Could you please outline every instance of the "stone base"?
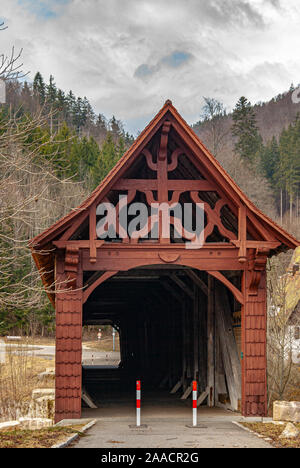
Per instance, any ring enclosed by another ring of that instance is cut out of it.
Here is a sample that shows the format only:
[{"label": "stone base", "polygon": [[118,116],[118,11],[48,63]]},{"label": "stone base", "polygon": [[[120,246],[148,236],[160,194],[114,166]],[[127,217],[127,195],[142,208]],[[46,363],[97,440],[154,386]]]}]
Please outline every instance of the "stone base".
[{"label": "stone base", "polygon": [[53,426],[53,421],[52,419],[42,418],[33,418],[25,417],[19,419],[20,425],[21,425],[21,429],[27,429],[32,430],[44,428]]},{"label": "stone base", "polygon": [[4,432],[18,429],[20,425],[20,422],[18,421],[8,421],[0,423],[0,431]]},{"label": "stone base", "polygon": [[276,421],[285,421],[297,423],[300,422],[300,402],[295,401],[291,402],[281,401],[275,401],[273,404],[273,420]]},{"label": "stone base", "polygon": [[293,424],[289,422],[282,433],[279,437],[280,438],[286,438],[291,439],[296,438],[299,436],[300,432]]}]

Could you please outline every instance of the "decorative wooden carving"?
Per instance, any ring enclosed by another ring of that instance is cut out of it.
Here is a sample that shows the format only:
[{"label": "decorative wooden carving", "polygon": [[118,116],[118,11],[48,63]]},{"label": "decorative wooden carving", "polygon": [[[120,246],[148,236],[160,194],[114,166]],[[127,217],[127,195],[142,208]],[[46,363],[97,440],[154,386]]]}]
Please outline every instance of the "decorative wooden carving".
[{"label": "decorative wooden carving", "polygon": [[166,263],[174,263],[179,260],[180,256],[179,254],[166,253],[160,252],[159,251],[158,255],[161,260]]},{"label": "decorative wooden carving", "polygon": [[249,295],[257,296],[258,292],[259,285],[261,280],[262,273],[264,273],[266,268],[267,258],[269,253],[269,249],[263,247],[257,249],[254,258],[250,260],[249,264],[250,270],[250,275]]},{"label": "decorative wooden carving", "polygon": [[158,158],[161,161],[163,161],[167,159],[167,151],[168,137],[171,126],[171,122],[167,121],[165,121],[162,128],[161,139],[160,148]]},{"label": "decorative wooden carving", "polygon": [[236,235],[232,232],[225,228],[221,220],[220,212],[223,207],[227,204],[227,200],[222,199],[218,200],[213,210],[209,204],[201,200],[197,192],[192,191],[191,196],[192,200],[196,203],[202,204],[204,205],[204,209],[208,219],[208,223],[205,228],[204,235],[204,239],[206,240],[208,236],[212,233],[215,226],[217,226],[219,230],[220,234],[229,239],[236,239]]}]

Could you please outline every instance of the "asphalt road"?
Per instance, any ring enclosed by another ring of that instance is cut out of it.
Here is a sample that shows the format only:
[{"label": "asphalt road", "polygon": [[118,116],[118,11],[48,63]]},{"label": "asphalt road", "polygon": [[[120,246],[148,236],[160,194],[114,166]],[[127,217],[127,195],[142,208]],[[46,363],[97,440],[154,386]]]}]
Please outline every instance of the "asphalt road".
[{"label": "asphalt road", "polygon": [[[0,341],[0,359],[4,357],[5,351],[7,348],[14,349],[15,347],[15,353],[27,353],[33,356],[43,357],[43,358],[51,360],[54,359],[55,353],[55,345],[22,345],[22,350],[20,350],[20,344],[11,344],[13,343],[6,344]],[[119,352],[91,350],[83,345],[82,358],[83,364],[90,365],[118,365],[119,361]]]}]

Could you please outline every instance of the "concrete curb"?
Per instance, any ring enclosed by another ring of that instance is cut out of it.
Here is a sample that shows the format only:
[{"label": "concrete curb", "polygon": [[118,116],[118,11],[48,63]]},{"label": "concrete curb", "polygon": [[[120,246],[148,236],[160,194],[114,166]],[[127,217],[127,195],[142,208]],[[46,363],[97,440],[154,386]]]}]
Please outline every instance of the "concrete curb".
[{"label": "concrete curb", "polygon": [[[79,436],[79,434],[77,433],[64,440],[66,441],[54,445],[50,447],[53,448],[63,448],[67,447],[70,443],[76,440]],[[96,424],[97,421],[94,419],[88,423],[82,428],[80,432],[83,433],[87,431],[89,429]],[[64,426],[67,427],[68,427],[68,425]]]},{"label": "concrete curb", "polygon": [[264,440],[272,446],[273,445],[269,442],[272,442],[272,440],[271,438],[267,438],[260,434],[244,426],[238,422],[237,421],[233,421],[231,422],[245,431],[251,433],[259,438],[263,439]]}]

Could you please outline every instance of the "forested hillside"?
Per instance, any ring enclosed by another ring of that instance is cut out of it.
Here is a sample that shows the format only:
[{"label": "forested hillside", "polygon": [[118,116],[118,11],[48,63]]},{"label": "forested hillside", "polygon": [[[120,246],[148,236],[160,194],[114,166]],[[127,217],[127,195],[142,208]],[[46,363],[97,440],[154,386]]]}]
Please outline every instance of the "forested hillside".
[{"label": "forested hillside", "polygon": [[[14,76],[6,76],[7,103],[0,105],[0,179],[1,217],[0,244],[1,266],[0,295],[0,334],[21,330],[27,333],[52,333],[54,325],[54,313],[44,292],[27,246],[28,240],[79,204],[102,179],[114,165],[133,141],[133,137],[124,131],[123,125],[115,116],[108,120],[101,114],[96,114],[86,97],[76,97],[72,91],[66,92],[56,87],[53,75],[46,81],[38,72],[31,84]],[[278,96],[267,103],[262,103],[252,106],[245,97],[240,98],[231,114],[227,114],[222,103],[212,98],[205,98],[204,108],[199,110],[200,120],[191,126],[238,184],[261,209],[299,237],[300,140],[300,104],[294,104],[291,99],[292,87],[288,92]]]},{"label": "forested hillside", "polygon": [[54,76],[50,76],[47,83],[42,76],[38,71],[35,76],[32,84],[15,80],[7,82],[7,105],[2,108],[1,117],[4,121],[10,111],[19,117],[23,115],[34,115],[39,112],[42,116],[47,116],[47,125],[39,128],[31,136],[32,140],[42,138],[44,145],[42,152],[46,158],[50,154],[56,154],[52,161],[55,167],[57,167],[61,175],[83,181],[86,187],[92,189],[97,185],[130,145],[133,141],[133,137],[124,131],[122,122],[113,116],[109,121],[103,114],[96,115],[91,105],[86,97],[76,97],[71,90],[67,93],[56,87]]},{"label": "forested hillside", "polygon": [[0,78],[6,81],[6,103],[0,106],[0,220],[1,224],[0,237],[1,274],[0,285],[0,335],[13,331],[34,334],[52,333],[54,325],[54,312],[46,296],[28,247],[29,240],[78,205],[103,178],[132,143],[133,138],[124,132],[122,123],[113,116],[109,121],[101,114],[96,115],[87,99],[74,96],[71,90],[67,95],[56,87],[53,76],[46,84],[40,73],[36,74],[32,84],[18,78],[18,72],[13,72],[6,62],[0,70]]},{"label": "forested hillside", "polygon": [[253,106],[245,97],[240,98],[232,113],[228,115],[222,103],[212,98],[205,98],[205,104],[202,110],[201,119],[191,127],[199,136],[234,179],[256,204],[266,213],[293,233],[299,237],[299,202],[300,180],[300,104],[293,103],[292,96],[295,87],[291,86],[290,90],[265,103],[260,103]]}]

